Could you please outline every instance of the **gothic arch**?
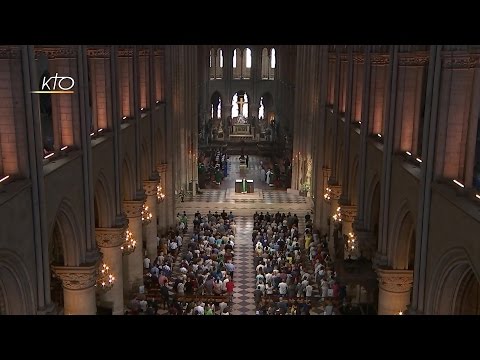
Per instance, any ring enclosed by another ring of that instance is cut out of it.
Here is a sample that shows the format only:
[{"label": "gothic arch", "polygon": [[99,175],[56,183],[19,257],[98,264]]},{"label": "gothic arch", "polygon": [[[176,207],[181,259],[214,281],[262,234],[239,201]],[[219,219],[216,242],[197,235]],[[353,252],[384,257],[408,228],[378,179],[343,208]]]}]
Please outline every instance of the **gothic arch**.
[{"label": "gothic arch", "polygon": [[445,252],[436,263],[428,289],[428,299],[426,309],[426,314],[443,315],[447,315],[460,314],[464,313],[462,305],[465,299],[465,295],[466,285],[473,280],[477,282],[477,288],[480,277],[474,266],[466,250],[462,247],[455,247]]},{"label": "gothic arch", "polygon": [[1,302],[0,314],[15,315],[32,315],[36,314],[35,294],[26,264],[23,261],[21,257],[12,251],[5,249],[0,249],[0,304]]},{"label": "gothic arch", "polygon": [[393,226],[390,231],[388,248],[387,253],[387,257],[391,266],[395,269],[406,270],[406,269],[413,270],[413,259],[411,257],[412,250],[414,255],[415,248],[415,224],[414,217],[406,200],[403,200],[399,209],[393,216]]},{"label": "gothic arch", "polygon": [[[374,219],[376,207],[378,207],[378,213],[380,206],[380,181],[379,176],[375,173],[366,188],[365,199],[365,203],[363,204],[364,208],[365,224],[371,232],[375,230],[370,226],[374,223],[375,219]],[[376,197],[378,193],[378,202]],[[376,219],[377,223],[380,220]]]},{"label": "gothic arch", "polygon": [[133,171],[132,164],[128,155],[126,154],[123,161],[122,172],[122,183],[121,181],[122,187],[121,192],[122,200],[130,200],[134,199],[135,195],[135,176]]},{"label": "gothic arch", "polygon": [[155,148],[156,160],[156,164],[158,165],[164,162],[163,157],[164,159],[164,147],[163,132],[161,128],[158,128],[155,134],[155,145],[154,143]]},{"label": "gothic arch", "polygon": [[84,235],[82,229],[79,224],[71,203],[67,198],[63,198],[58,208],[57,213],[50,232],[50,240],[55,242],[54,235],[61,246],[64,261],[63,266],[79,266],[79,265],[84,257],[85,250]]},{"label": "gothic arch", "polygon": [[112,226],[114,223],[114,196],[113,196],[109,186],[109,183],[104,174],[102,170],[99,174],[95,183],[94,191],[95,223],[95,227],[107,228]]},{"label": "gothic arch", "polygon": [[331,128],[329,127],[327,131],[328,134],[326,139],[325,154],[325,165],[331,169],[332,167],[332,153],[333,133]]},{"label": "gothic arch", "polygon": [[358,156],[355,156],[352,162],[350,177],[349,182],[349,192],[350,200],[351,204],[356,205],[358,202],[358,166],[359,162],[358,160]]},{"label": "gothic arch", "polygon": [[145,138],[141,146],[141,161],[140,159],[141,166],[141,170],[142,180],[148,180],[150,177],[150,155],[148,149],[147,145],[146,147],[147,142]]},{"label": "gothic arch", "polygon": [[344,173],[343,164],[344,158],[343,149],[343,145],[344,144],[340,143],[339,144],[337,159],[336,175],[337,183],[343,186],[344,184],[342,183],[343,177],[343,171]]}]

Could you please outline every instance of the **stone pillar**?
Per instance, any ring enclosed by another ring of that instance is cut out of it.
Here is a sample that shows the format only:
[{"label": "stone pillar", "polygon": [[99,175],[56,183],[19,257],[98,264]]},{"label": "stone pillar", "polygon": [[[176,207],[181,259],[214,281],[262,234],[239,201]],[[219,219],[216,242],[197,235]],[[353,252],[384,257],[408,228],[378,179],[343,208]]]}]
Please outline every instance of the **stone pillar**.
[{"label": "stone pillar", "polygon": [[378,315],[397,315],[401,311],[404,313],[410,303],[410,297],[413,281],[413,271],[409,270],[393,270],[377,269],[376,271],[378,276],[379,286]]},{"label": "stone pillar", "polygon": [[51,267],[56,276],[60,278],[62,281],[64,296],[64,315],[96,315],[97,312],[96,305],[95,286],[97,277],[98,265],[96,262],[95,264],[90,266],[70,267],[59,266]]},{"label": "stone pillar", "polygon": [[143,285],[143,257],[142,224],[141,214],[144,201],[142,200],[133,200],[129,201],[124,201],[123,204],[124,211],[129,221],[129,225],[128,227],[137,243],[134,251],[126,256],[123,257],[124,273],[124,289],[125,293],[137,290],[139,286]]},{"label": "stone pillar", "polygon": [[368,260],[373,261],[376,251],[375,234],[369,231],[361,229],[357,229],[354,224],[357,245],[359,250],[360,256],[365,258]]},{"label": "stone pillar", "polygon": [[[350,233],[354,233],[353,227],[353,223],[355,219],[357,212],[357,207],[354,205],[342,205],[341,209],[342,217],[342,234],[348,238]],[[348,258],[350,254],[353,259],[358,258],[359,254],[358,242],[354,242],[352,249],[346,249],[345,254],[345,258]]]},{"label": "stone pillar", "polygon": [[157,213],[156,209],[157,203],[157,190],[158,180],[147,180],[143,182],[146,196],[146,204],[149,208],[149,210],[152,214],[152,221],[147,225],[145,225],[145,232],[147,256],[152,260],[157,257],[157,239],[156,241],[157,233]]},{"label": "stone pillar", "polygon": [[125,240],[126,236],[126,227],[120,227],[116,228],[95,228],[97,243],[103,255],[103,262],[109,266],[111,270],[111,274],[116,278],[112,288],[108,291],[101,294],[100,298],[101,302],[107,306],[112,306],[112,315],[123,315],[124,311],[123,290],[123,264],[121,247]]},{"label": "stone pillar", "polygon": [[[168,228],[169,222],[168,224],[167,211],[167,201],[166,196],[162,201],[158,202],[157,206],[158,230],[160,233],[164,233]],[[167,163],[163,163],[157,165],[156,169],[159,174],[160,179],[159,180],[159,184],[162,188],[163,193],[166,194],[166,190],[167,168]]]},{"label": "stone pillar", "polygon": [[[328,180],[332,170],[328,167],[323,167],[322,170],[323,177],[322,186],[322,191],[321,198],[317,201],[320,205],[320,210],[319,215],[318,213],[319,218],[315,218],[315,222],[319,225],[322,231],[328,231],[328,221],[330,206],[330,200],[326,200],[324,196],[326,189],[329,185],[328,184]],[[317,216],[317,211],[316,214]]]},{"label": "stone pillar", "polygon": [[[342,185],[329,185],[331,192],[330,209],[328,218],[330,222],[329,237],[330,241],[329,242],[329,252],[333,260],[337,260],[336,254],[336,250],[338,250],[338,245],[334,241],[335,223],[332,218],[336,211],[339,206],[339,201],[342,191]],[[339,242],[343,244],[343,240]],[[341,240],[343,239],[338,239]]]}]

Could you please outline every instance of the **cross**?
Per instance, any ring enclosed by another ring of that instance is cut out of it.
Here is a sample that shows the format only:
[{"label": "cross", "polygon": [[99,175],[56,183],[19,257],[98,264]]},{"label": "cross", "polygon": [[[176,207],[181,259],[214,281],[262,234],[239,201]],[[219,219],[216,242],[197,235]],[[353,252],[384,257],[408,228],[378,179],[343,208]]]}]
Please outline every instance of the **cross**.
[{"label": "cross", "polygon": [[239,106],[239,115],[243,115],[243,110],[242,112],[244,102],[243,97],[240,97],[240,100],[237,101],[237,103]]}]

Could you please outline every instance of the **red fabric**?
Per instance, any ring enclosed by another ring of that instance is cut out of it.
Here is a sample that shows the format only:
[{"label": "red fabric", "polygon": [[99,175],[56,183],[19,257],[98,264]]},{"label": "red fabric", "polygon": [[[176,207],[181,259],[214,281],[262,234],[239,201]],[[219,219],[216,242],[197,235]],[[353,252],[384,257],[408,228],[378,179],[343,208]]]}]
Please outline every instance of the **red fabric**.
[{"label": "red fabric", "polygon": [[230,280],[231,281],[227,282],[226,286],[227,290],[228,293],[232,293],[235,285],[234,286],[234,282]]}]

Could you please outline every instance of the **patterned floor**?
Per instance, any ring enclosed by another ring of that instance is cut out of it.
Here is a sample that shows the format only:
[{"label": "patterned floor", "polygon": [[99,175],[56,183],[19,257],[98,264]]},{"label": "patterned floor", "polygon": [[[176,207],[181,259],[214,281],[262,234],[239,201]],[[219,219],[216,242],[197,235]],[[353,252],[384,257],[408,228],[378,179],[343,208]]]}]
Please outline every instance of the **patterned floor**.
[{"label": "patterned floor", "polygon": [[[290,212],[297,215],[299,219],[299,232],[303,235],[304,227],[304,215],[312,209],[312,201],[308,198],[289,193],[283,190],[274,190],[262,181],[260,174],[260,159],[252,155],[249,169],[240,171],[238,167],[238,162],[235,158],[230,160],[229,175],[217,189],[209,189],[201,190],[202,194],[185,198],[185,202],[177,202],[177,212],[186,211],[189,219],[189,229],[192,229],[193,215],[197,210],[204,213],[224,210],[228,212],[233,211],[236,223],[235,252],[234,262],[236,269],[234,275],[235,285],[231,315],[255,315],[255,305],[253,293],[255,289],[255,274],[251,236],[253,228],[253,215],[255,211],[286,212]],[[259,200],[226,200],[226,191],[229,186],[234,187],[234,180],[240,176],[254,179],[256,188],[263,190],[263,198]],[[319,299],[319,292],[315,283],[314,288],[314,298]],[[311,314],[315,315],[321,312],[318,308],[312,308]],[[188,241],[190,230],[185,237],[184,245]],[[178,271],[178,263],[174,267],[174,272]]]},{"label": "patterned floor", "polygon": [[237,233],[235,239],[235,255],[234,260],[236,268],[234,275],[234,281],[235,283],[232,315],[255,315],[255,304],[253,294],[255,287],[255,272],[253,260],[253,254],[251,236],[253,228],[253,217],[241,216],[235,217]]}]

